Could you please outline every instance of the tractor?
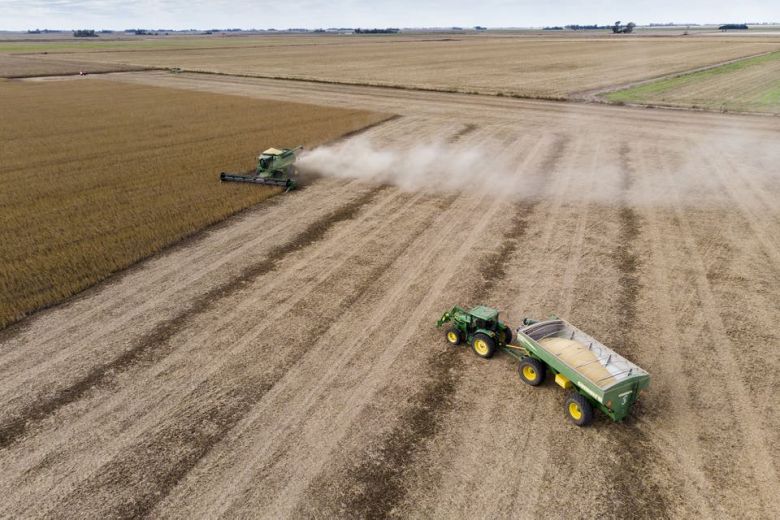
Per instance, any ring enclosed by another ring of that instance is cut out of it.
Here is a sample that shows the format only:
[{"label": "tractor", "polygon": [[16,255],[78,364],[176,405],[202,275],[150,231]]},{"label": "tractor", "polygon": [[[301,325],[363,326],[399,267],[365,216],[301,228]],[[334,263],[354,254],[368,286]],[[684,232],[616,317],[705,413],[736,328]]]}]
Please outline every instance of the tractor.
[{"label": "tractor", "polygon": [[445,338],[451,345],[456,346],[466,342],[471,345],[475,354],[483,358],[491,358],[497,350],[512,342],[512,332],[510,327],[499,320],[499,312],[492,308],[480,305],[467,311],[460,307],[456,306],[444,313],[437,323],[437,327],[441,327],[446,323],[452,323],[445,331]]}]

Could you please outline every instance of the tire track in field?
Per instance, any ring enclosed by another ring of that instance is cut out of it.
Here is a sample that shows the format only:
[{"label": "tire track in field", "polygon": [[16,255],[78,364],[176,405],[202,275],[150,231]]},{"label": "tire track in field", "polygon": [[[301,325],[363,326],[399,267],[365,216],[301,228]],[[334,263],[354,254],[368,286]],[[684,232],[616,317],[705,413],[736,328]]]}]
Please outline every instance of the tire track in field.
[{"label": "tire track in field", "polygon": [[[430,358],[425,371],[428,375],[424,388],[409,400],[409,406],[399,419],[399,426],[393,429],[382,442],[377,451],[377,456],[366,460],[354,469],[348,480],[353,485],[348,492],[348,505],[343,509],[364,518],[375,518],[386,517],[404,497],[404,468],[409,463],[410,456],[424,440],[435,435],[439,418],[452,408],[454,395],[461,376],[462,360],[452,352]],[[506,235],[499,251],[492,254],[479,271],[480,276],[484,281],[483,290],[473,296],[471,300],[480,300],[491,288],[498,277],[503,277],[502,258],[513,253],[525,231],[528,216],[518,208],[515,212],[511,231]],[[477,130],[478,126],[474,124],[467,124],[447,141],[454,143]],[[531,208],[531,204],[519,205]]]},{"label": "tire track in field", "polygon": [[[383,518],[391,514],[406,496],[406,479],[408,470],[420,455],[427,440],[436,434],[443,419],[453,409],[455,393],[462,375],[463,364],[462,357],[455,351],[450,351],[443,355],[438,354],[430,358],[425,369],[427,383],[410,399],[408,407],[401,415],[396,426],[381,440],[376,456],[363,461],[347,478],[350,488],[347,492],[349,496],[343,510],[362,518]],[[505,277],[504,258],[515,253],[526,231],[528,219],[537,203],[516,204],[509,232],[504,235],[502,244],[496,252],[490,254],[479,269],[479,276],[483,281],[481,287],[466,297],[466,301],[482,301]]]},{"label": "tire track in field", "polygon": [[[432,213],[436,213],[446,210],[448,206],[454,202],[457,196],[453,196],[447,199],[433,199],[422,197],[424,204],[421,210],[425,208]],[[416,201],[419,206],[421,196],[417,196],[413,197],[399,193],[391,188],[392,195],[384,199],[378,204],[372,205],[370,213],[383,204],[387,200],[395,198],[408,199],[408,204],[412,204]],[[405,204],[398,212],[394,213],[393,218],[388,221],[387,219],[381,219],[376,222],[382,228],[386,228],[393,227],[398,228],[398,223],[394,221],[403,217],[404,211],[409,209]],[[382,250],[382,256],[389,258],[394,258],[398,255],[393,254],[393,250],[397,248],[399,245],[404,243],[404,240],[396,240],[391,236],[392,242],[387,243],[388,237],[384,237],[386,245]],[[305,305],[297,305],[291,308],[288,308],[284,311],[296,316],[303,315],[311,315],[314,319],[319,319],[319,314],[315,313],[312,315],[312,310]],[[318,284],[317,294],[333,294],[343,290],[341,290],[325,284],[326,279],[313,280]],[[354,226],[342,229],[335,235],[328,238],[329,243],[336,243],[340,240],[349,236],[350,232],[355,233],[356,226]],[[242,344],[246,347],[259,341],[263,342],[257,338],[255,331],[256,327],[250,330],[248,334],[245,334],[237,344]],[[318,334],[328,330],[328,325],[337,321],[338,316],[333,315],[330,321],[323,323],[318,329]],[[299,268],[294,264],[285,263],[284,267],[279,268],[279,272],[295,272]],[[339,287],[350,287],[350,275],[342,276],[340,280],[344,280]],[[336,263],[343,268],[349,258],[341,255]],[[375,263],[370,256],[366,256],[370,261],[361,263],[364,267],[357,269],[368,268]],[[232,347],[229,351],[230,356],[234,356],[246,350],[247,349],[241,349],[237,351]],[[233,372],[225,370],[221,370],[220,374],[225,374],[230,379],[234,379]],[[219,375],[214,371],[206,375],[210,381]],[[281,315],[274,317],[266,317],[266,321],[275,322]],[[308,341],[310,345],[317,343],[311,337]],[[300,341],[297,335],[293,340],[295,345]],[[281,329],[273,332],[278,335],[282,334]],[[310,328],[312,324],[306,323],[305,330]],[[320,314],[325,314],[330,312],[327,308]],[[131,446],[125,446],[122,451],[127,451]],[[159,420],[164,420],[164,416],[158,415]],[[190,409],[194,408],[198,408],[198,405],[189,406]],[[232,313],[239,313],[238,309],[234,309]],[[372,277],[376,278],[378,273],[373,273]],[[333,280],[332,273],[327,279]],[[301,260],[300,263],[305,264],[306,260]],[[397,254],[404,255],[404,250]],[[117,451],[114,456],[121,456]],[[207,378],[199,378],[199,382]],[[366,239],[362,232],[360,236]],[[377,256],[377,250],[372,253]],[[327,242],[323,247],[328,248]],[[208,322],[208,315],[204,319]],[[208,331],[201,331],[202,335]],[[355,280],[360,279],[355,275]],[[308,281],[310,276],[305,276]],[[241,315],[246,309],[240,312]],[[177,354],[181,358],[182,354]],[[242,371],[239,367],[238,372]],[[181,409],[182,405],[177,407]],[[88,481],[91,479],[83,479]]]},{"label": "tire track in field", "polygon": [[[208,234],[195,236],[172,248],[172,252],[180,248],[184,249],[185,254],[169,260],[178,262],[182,265],[194,265],[190,272],[183,270],[184,276],[178,277],[180,271],[156,266],[158,261],[152,259],[127,273],[119,273],[117,282],[120,287],[107,281],[93,289],[88,289],[83,296],[77,296],[72,305],[65,305],[52,327],[44,317],[43,329],[52,329],[32,338],[36,346],[48,355],[34,358],[35,365],[26,364],[16,369],[19,359],[29,358],[29,349],[18,348],[10,349],[0,360],[4,371],[20,375],[12,380],[15,386],[29,385],[31,380],[28,371],[33,367],[39,372],[63,362],[73,363],[75,356],[72,351],[83,352],[85,344],[115,340],[114,331],[138,329],[138,333],[150,330],[143,320],[143,313],[152,309],[158,313],[166,302],[178,299],[195,299],[200,294],[191,288],[210,278],[219,279],[219,270],[231,263],[231,254],[223,255],[203,266],[203,259],[218,249],[237,254],[239,249],[248,249],[265,240],[283,240],[286,223],[278,223],[264,229],[262,234],[248,242],[235,245],[236,240],[227,233]],[[252,213],[253,217],[261,218],[278,206],[281,198],[272,198]],[[136,305],[129,305],[102,297],[102,293],[110,294],[122,290],[132,291],[125,299],[131,302],[138,301]],[[245,222],[229,219],[214,226],[214,232],[229,226],[236,230],[248,228]],[[137,277],[136,273],[150,271],[152,275],[133,286],[128,286]],[[52,340],[72,340],[73,345],[58,346],[54,349],[48,345]],[[81,312],[84,301],[91,300],[90,293],[101,302]],[[97,317],[102,317],[101,327],[88,327]],[[92,356],[83,360],[92,364],[94,357],[104,353],[94,350]],[[301,204],[312,198],[304,194]],[[140,301],[139,294],[147,296]],[[159,286],[164,290],[152,290]],[[4,380],[6,386],[10,380]],[[78,333],[85,330],[85,334]]]},{"label": "tire track in field", "polygon": [[[729,194],[730,200],[741,215],[747,227],[751,230],[757,241],[761,245],[765,255],[770,259],[767,266],[774,269],[776,273],[780,270],[780,249],[778,245],[776,231],[765,224],[765,218],[767,214],[767,208],[762,208],[763,199],[752,189],[752,185],[743,178],[740,174],[736,174],[741,182],[743,190],[737,191],[730,176],[734,176],[733,171],[740,172],[739,168],[729,168],[730,172],[726,173],[722,164],[722,154],[717,160],[713,160],[710,151],[702,145],[695,148],[708,168],[718,180],[725,192]],[[757,215],[752,209],[756,207],[761,212]]]},{"label": "tire track in field", "polygon": [[[338,325],[338,317],[374,288],[374,283],[396,259],[410,247],[416,236],[426,228],[421,225],[417,233],[409,233],[400,244],[400,249],[392,254],[383,255],[383,263],[375,265],[364,264],[367,272],[361,275],[359,269],[351,268],[352,277],[363,279],[350,294],[334,308],[320,309],[316,321],[312,321],[302,335],[296,336],[295,342],[285,346],[285,359],[277,366],[258,374],[248,374],[243,366],[226,367],[224,371],[237,379],[226,392],[217,396],[210,392],[214,385],[208,380],[200,384],[186,399],[194,404],[185,408],[184,419],[174,420],[172,425],[154,432],[138,444],[126,450],[126,454],[113,460],[101,468],[100,472],[63,503],[59,504],[55,516],[82,509],[82,502],[91,500],[98,490],[103,493],[112,488],[118,496],[126,496],[127,500],[109,504],[100,512],[101,516],[116,518],[134,518],[147,516],[174,488],[248,413],[305,353],[308,348],[333,327]],[[299,303],[290,314],[313,314],[306,301]],[[458,197],[452,196],[445,201],[452,205]],[[128,497],[122,492],[131,489],[135,493]],[[325,282],[337,283],[335,275]],[[208,407],[201,407],[196,403],[208,403]],[[143,468],[140,476],[136,468]]]},{"label": "tire track in field", "polygon": [[[621,497],[611,505],[611,512],[619,518],[635,517],[646,518],[670,518],[670,509],[668,501],[660,486],[643,471],[659,458],[652,454],[653,447],[646,432],[632,424],[630,416],[626,422],[609,432],[610,444],[615,443],[615,448],[610,450],[615,456],[610,462],[610,468],[605,472],[608,477],[604,479],[607,488],[606,497]],[[617,299],[616,334],[613,338],[616,350],[631,359],[639,347],[633,337],[636,326],[638,298],[641,288],[639,268],[642,263],[637,252],[642,223],[640,215],[629,204],[628,200],[636,175],[635,167],[631,160],[632,151],[628,143],[624,141],[618,151],[622,202],[618,214],[620,224],[617,241],[617,249],[614,259],[615,267],[619,274]]]},{"label": "tire track in field", "polygon": [[[712,430],[700,435],[700,439],[712,447],[711,451],[703,453],[708,460],[704,467],[710,470],[714,485],[727,486],[735,477],[752,481],[755,502],[764,513],[771,511],[777,495],[778,481],[766,431],[761,428],[761,413],[743,380],[742,362],[736,352],[733,340],[729,336],[720,313],[701,250],[697,243],[693,225],[678,195],[673,193],[672,202],[673,236],[678,237],[679,247],[687,257],[686,271],[691,279],[687,307],[683,309],[690,323],[686,324],[697,336],[694,340],[712,345],[711,351],[689,349],[684,351],[694,371],[708,370],[723,375],[718,378],[709,377],[707,382],[699,382],[698,386],[713,385],[712,392],[691,391],[694,409],[699,413],[711,412],[716,408],[718,416],[706,415],[700,421],[722,422],[727,430]],[[717,454],[723,443],[734,437],[747,440],[742,446],[742,458],[733,460],[745,460],[744,464],[723,466]],[[674,164],[682,161],[682,153],[675,157],[661,156],[661,167],[671,180]]]},{"label": "tire track in field", "polygon": [[[505,458],[498,464],[487,462],[487,466],[477,470],[461,461],[481,452],[480,447],[472,447],[471,443],[462,439],[495,439],[494,435],[512,439],[512,445],[534,445],[534,451],[546,453],[549,431],[538,430],[523,420],[518,428],[515,424],[516,417],[508,416],[502,406],[496,406],[496,399],[503,400],[515,390],[516,379],[502,380],[500,385],[493,381],[485,370],[464,379],[459,389],[459,403],[468,406],[472,411],[458,416],[450,415],[441,435],[431,444],[439,446],[413,467],[414,484],[434,489],[438,482],[445,489],[438,491],[439,500],[443,505],[429,502],[426,496],[412,491],[405,501],[405,506],[418,512],[415,500],[423,500],[427,504],[424,515],[434,516],[451,515],[454,510],[466,517],[506,517],[508,510],[521,517],[533,514],[517,511],[521,506],[508,497],[506,488],[494,488],[488,483],[506,480],[514,481],[515,472],[506,468],[516,464],[524,469],[517,471],[517,477],[524,481],[533,481],[543,467],[552,465],[543,461],[543,456],[528,458],[525,450],[500,448]],[[537,175],[529,180],[539,194],[533,200],[540,204],[529,218],[529,228],[522,240],[523,248],[563,256],[565,250],[555,244],[561,215],[566,213],[558,209],[565,204],[567,193],[572,189],[576,167],[569,159],[561,166],[561,156],[571,157],[574,151],[580,151],[581,141],[575,141],[570,149],[569,138],[549,144],[552,153],[546,156]],[[526,265],[525,259],[536,254],[523,252],[502,260],[503,279],[493,287],[490,298],[503,303],[506,308],[518,312],[513,292],[519,290],[518,281],[525,292],[538,280],[547,279],[544,270],[547,261],[554,263],[552,258]],[[503,424],[511,424],[511,432],[492,432],[487,425],[499,415]],[[536,502],[532,489],[526,489],[523,495],[523,504]],[[479,496],[479,501],[470,501],[464,498],[469,492]],[[455,464],[439,461],[451,455],[457,460]],[[532,416],[536,414],[536,409],[532,407],[523,410]],[[438,469],[435,474],[425,466],[425,462]],[[592,171],[586,175],[585,184],[595,171],[596,160]],[[451,451],[442,447],[454,442]],[[461,483],[478,479],[471,486]],[[514,282],[511,290],[506,282]],[[505,358],[494,363],[510,361]],[[547,291],[548,295],[557,291]],[[510,369],[509,374],[517,373]]]},{"label": "tire track in field", "polygon": [[[245,352],[245,347],[257,341],[259,332],[287,315],[301,299],[310,294],[298,291],[296,298],[286,297],[278,304],[272,304],[273,312],[266,314],[264,319],[256,326],[246,328],[240,341],[234,342],[227,350],[221,349],[224,357],[234,356],[241,352]],[[165,414],[176,409],[167,403],[181,398],[180,391],[161,395],[162,389],[156,388],[154,392],[150,392],[145,396],[154,401],[153,394],[165,400],[166,404],[153,412],[144,412],[134,404],[123,408],[123,415],[128,416],[141,415],[146,423],[164,420]],[[200,350],[210,348],[201,341],[187,341],[185,347],[177,347],[173,354],[152,368],[159,374],[166,373],[175,363],[181,365],[188,356],[193,354],[198,355]],[[30,467],[21,479],[28,483],[34,474],[58,457],[79,457],[74,452],[67,454],[59,448],[68,444],[58,442],[51,446],[51,450],[37,466]],[[414,204],[415,198],[399,197],[399,193],[393,192],[389,196],[384,197],[353,221],[363,223],[374,216],[391,201],[404,198],[408,199],[400,209],[401,214],[408,204]],[[327,269],[321,271],[315,269],[316,276],[311,278],[312,283],[319,284],[332,275],[337,269],[341,269],[348,258],[342,258],[339,262],[327,264]],[[240,305],[232,306],[232,313],[224,313],[222,324],[229,320],[238,326],[240,322],[233,322],[234,315],[245,316],[254,310],[252,304],[246,304],[242,301]],[[212,380],[223,365],[219,363],[211,363],[205,373],[201,371],[193,382],[192,387],[205,380]],[[97,401],[96,405],[89,415],[79,417],[79,421],[86,428],[90,421],[99,420],[100,416],[108,412],[100,406],[103,401]],[[108,450],[101,451],[101,457],[111,457],[126,449],[129,444],[120,439]],[[286,261],[281,272],[290,271],[294,272],[311,261],[312,257],[308,254],[308,259],[299,258],[292,263]],[[200,339],[223,335],[226,331],[221,326],[216,329],[199,329]],[[279,286],[275,281],[265,284],[261,283],[263,293],[253,296],[265,298],[266,293],[278,290]],[[132,439],[145,431],[134,426],[130,431],[125,431],[123,436]],[[333,234],[328,240],[339,240],[349,235],[349,231],[343,229]],[[82,428],[68,431],[71,438],[89,434],[88,430]],[[328,248],[328,243],[316,247],[313,259],[319,258],[319,252]],[[156,377],[147,373],[143,376],[151,379],[150,384],[155,385]],[[393,219],[382,223],[381,227],[392,225]],[[82,453],[89,449],[83,445],[80,450]],[[49,456],[57,453],[57,457]],[[86,480],[87,474],[81,479]]]},{"label": "tire track in field", "polygon": [[[654,454],[665,459],[665,470],[675,472],[690,499],[686,503],[687,511],[695,511],[705,517],[725,517],[726,513],[721,504],[717,502],[711,479],[711,473],[702,468],[705,450],[702,449],[700,432],[702,427],[691,404],[695,401],[694,396],[702,390],[689,378],[681,377],[679,372],[686,362],[683,349],[685,344],[676,328],[677,316],[673,310],[669,293],[674,285],[667,276],[677,268],[674,264],[673,246],[659,227],[659,212],[663,215],[664,210],[644,207],[640,217],[646,237],[644,272],[641,277],[647,284],[645,294],[649,303],[642,305],[647,315],[650,331],[643,333],[656,338],[657,345],[665,345],[664,354],[657,359],[652,377],[650,398],[652,402],[640,403],[645,412],[633,417],[628,426],[633,429],[635,419],[640,430],[653,432],[649,439],[654,445]],[[660,156],[666,152],[655,147],[651,152],[643,146],[636,155],[641,171],[651,171],[652,167],[645,158]],[[675,447],[679,443],[686,447],[681,458]],[[661,328],[655,324],[665,324]]]},{"label": "tire track in field", "polygon": [[53,396],[37,401],[21,411],[18,416],[0,424],[0,449],[7,448],[33,427],[63,407],[84,397],[91,389],[108,387],[116,375],[139,363],[152,365],[171,353],[169,341],[183,326],[218,305],[220,301],[230,296],[242,288],[244,284],[276,268],[287,255],[296,250],[318,241],[334,226],[340,222],[352,219],[360,209],[372,202],[385,187],[376,187],[322,219],[311,224],[302,232],[286,243],[271,250],[264,259],[243,269],[240,274],[209,290],[171,318],[157,324],[153,329],[136,340],[133,345],[118,357],[107,363],[93,368],[82,378],[70,385],[55,392]]},{"label": "tire track in field", "polygon": [[[462,376],[463,363],[462,356],[449,352],[445,355],[438,354],[429,357],[425,370],[427,382],[422,389],[409,399],[409,404],[392,429],[379,440],[376,457],[364,457],[361,463],[351,468],[343,480],[349,488],[339,490],[347,497],[342,501],[341,512],[348,512],[356,518],[383,518],[392,514],[403,502],[407,494],[406,482],[411,469],[424,453],[426,441],[436,435],[442,422],[453,409],[455,395]],[[479,286],[464,299],[477,302],[487,297],[506,277],[505,260],[515,254],[527,230],[528,221],[542,200],[537,199],[514,204],[510,228],[503,236],[500,246],[480,262],[477,278],[482,280]],[[569,143],[569,139],[559,136],[539,168],[542,173],[552,170],[564,156]]]}]

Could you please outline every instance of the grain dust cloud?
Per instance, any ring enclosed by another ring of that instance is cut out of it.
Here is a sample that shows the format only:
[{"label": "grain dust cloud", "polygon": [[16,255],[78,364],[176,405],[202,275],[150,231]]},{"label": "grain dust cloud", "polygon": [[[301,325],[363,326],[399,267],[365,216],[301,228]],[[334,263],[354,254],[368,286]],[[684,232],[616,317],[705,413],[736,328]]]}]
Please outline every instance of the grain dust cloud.
[{"label": "grain dust cloud", "polygon": [[431,193],[465,191],[502,196],[511,196],[515,193],[513,187],[518,185],[522,176],[507,158],[503,157],[498,145],[491,144],[468,147],[463,144],[440,142],[428,142],[405,147],[383,146],[363,136],[332,145],[317,148],[302,155],[298,163],[303,172],[328,177],[363,180],[374,183],[392,185],[409,192],[427,192]]}]

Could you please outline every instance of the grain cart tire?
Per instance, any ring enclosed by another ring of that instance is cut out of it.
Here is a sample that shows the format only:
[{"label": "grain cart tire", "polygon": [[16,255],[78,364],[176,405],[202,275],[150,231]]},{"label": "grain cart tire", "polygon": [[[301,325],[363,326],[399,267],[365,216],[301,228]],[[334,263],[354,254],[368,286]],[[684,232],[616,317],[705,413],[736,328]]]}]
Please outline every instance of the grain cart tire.
[{"label": "grain cart tire", "polygon": [[507,326],[503,329],[504,337],[504,341],[506,344],[510,344],[512,342],[513,338],[512,329],[508,326]]},{"label": "grain cart tire", "polygon": [[453,327],[446,329],[445,338],[449,344],[455,346],[459,345],[463,342],[464,338],[463,337],[463,333],[459,330]]},{"label": "grain cart tire", "polygon": [[518,368],[520,379],[525,383],[531,386],[539,386],[544,381],[546,374],[546,368],[544,364],[538,360],[530,357],[526,357],[521,360]]},{"label": "grain cart tire", "polygon": [[593,412],[592,407],[586,398],[577,393],[570,393],[565,402],[565,411],[568,418],[577,426],[585,426],[591,423],[593,419]]},{"label": "grain cart tire", "polygon": [[494,340],[486,334],[478,333],[473,337],[472,345],[474,352],[480,357],[487,359],[493,356],[496,348]]}]

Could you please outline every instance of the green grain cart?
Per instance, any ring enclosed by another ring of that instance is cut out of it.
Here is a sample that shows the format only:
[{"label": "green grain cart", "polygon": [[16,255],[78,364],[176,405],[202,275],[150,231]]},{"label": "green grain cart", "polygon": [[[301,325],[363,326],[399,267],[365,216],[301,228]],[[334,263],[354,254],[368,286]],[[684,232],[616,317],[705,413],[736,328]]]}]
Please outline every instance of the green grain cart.
[{"label": "green grain cart", "polygon": [[[598,409],[615,421],[620,421],[625,418],[643,390],[649,385],[650,377],[648,373],[571,324],[558,317],[542,321],[525,319],[522,327],[518,328],[513,342],[511,333],[505,333],[506,341],[495,340],[498,348],[519,361],[519,375],[521,380],[532,387],[544,383],[548,371],[557,384],[569,392],[565,401],[565,414],[575,425],[584,426],[592,422],[594,409]],[[494,316],[497,323],[498,312],[487,307],[481,306],[471,310],[472,316],[476,309],[481,316]],[[468,325],[473,342],[477,339],[478,332]],[[448,311],[436,325],[442,325],[453,311]],[[445,335],[448,343],[455,344],[452,340],[449,329]],[[491,357],[482,355],[473,343],[475,352],[482,357]]]}]

